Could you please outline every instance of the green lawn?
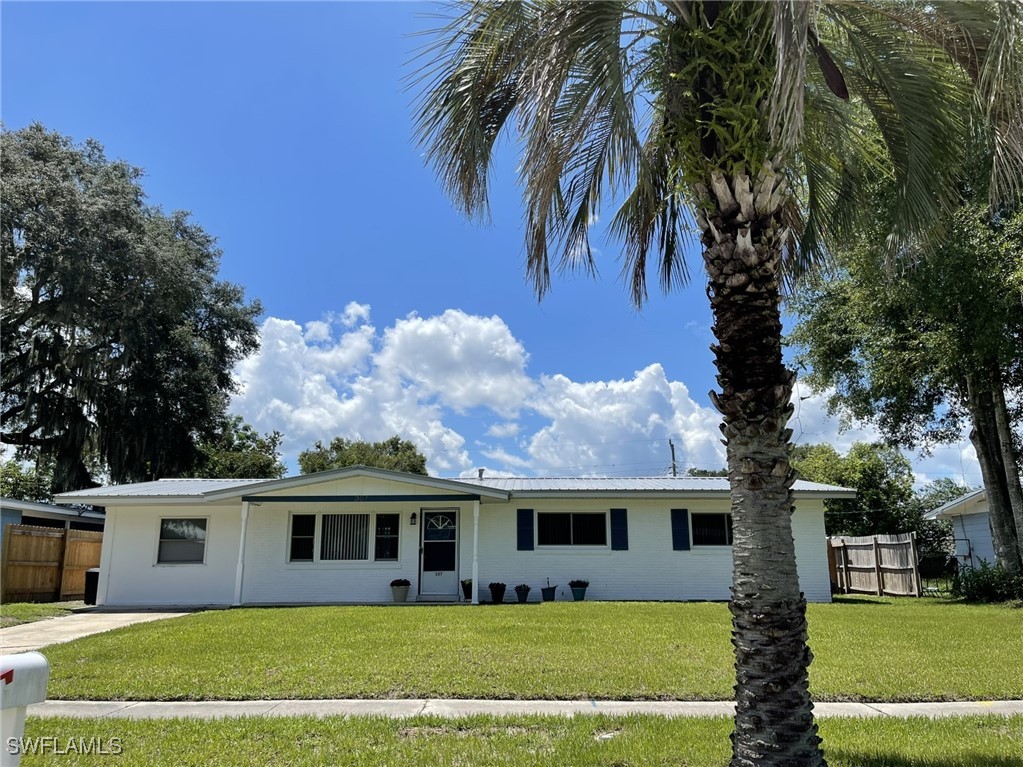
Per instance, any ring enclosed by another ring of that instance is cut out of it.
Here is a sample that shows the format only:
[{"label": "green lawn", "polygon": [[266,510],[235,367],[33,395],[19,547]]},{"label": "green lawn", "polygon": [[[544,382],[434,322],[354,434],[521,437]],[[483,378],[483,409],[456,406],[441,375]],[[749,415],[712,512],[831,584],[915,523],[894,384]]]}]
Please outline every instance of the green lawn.
[{"label": "green lawn", "polygon": [[[440,697],[468,698],[623,699],[730,699],[733,677],[728,614],[725,604],[584,602],[500,607],[313,607],[215,611],[133,626],[46,649],[52,670],[49,695],[66,699],[220,699]],[[859,599],[809,607],[811,643],[816,658],[811,668],[811,689],[820,700],[944,700],[1023,698],[1023,610],[1000,606],[974,606],[929,599]]]},{"label": "green lawn", "polygon": [[7,603],[0,605],[0,628],[3,628],[70,614],[73,608],[82,606],[83,602],[59,602],[57,603]]},{"label": "green lawn", "polygon": [[[478,717],[462,719],[419,718],[403,721],[375,718],[254,718],[219,720],[133,720],[29,719],[27,737],[55,737],[65,745],[69,739],[100,738],[108,749],[111,738],[119,738],[122,756],[36,755],[23,758],[23,767],[126,764],[144,764],[148,767],[247,767],[254,764],[321,765],[420,767],[460,765],[515,767],[622,766],[723,767],[728,764],[730,719],[669,719],[654,716],[608,717]],[[820,727],[830,767],[1021,767],[1023,763],[1023,717],[973,717],[935,720],[919,719],[822,720]]]}]

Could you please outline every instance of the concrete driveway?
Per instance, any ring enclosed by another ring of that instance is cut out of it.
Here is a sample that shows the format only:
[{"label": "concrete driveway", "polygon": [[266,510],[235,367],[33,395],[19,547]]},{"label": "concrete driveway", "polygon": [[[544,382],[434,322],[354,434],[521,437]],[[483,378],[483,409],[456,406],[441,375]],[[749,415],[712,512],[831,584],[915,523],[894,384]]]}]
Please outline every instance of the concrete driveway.
[{"label": "concrete driveway", "polygon": [[108,631],[133,624],[178,617],[189,614],[195,610],[138,610],[110,611],[94,609],[31,623],[0,629],[0,651],[5,654],[33,651],[49,645],[66,642],[86,636]]}]

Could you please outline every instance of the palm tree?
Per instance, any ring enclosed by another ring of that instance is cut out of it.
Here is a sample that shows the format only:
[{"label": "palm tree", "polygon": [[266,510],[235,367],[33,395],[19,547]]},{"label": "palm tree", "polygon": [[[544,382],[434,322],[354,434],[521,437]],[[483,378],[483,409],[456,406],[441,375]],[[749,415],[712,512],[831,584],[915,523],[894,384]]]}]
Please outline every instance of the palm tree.
[{"label": "palm tree", "polygon": [[416,131],[429,159],[455,203],[471,216],[485,216],[491,157],[502,131],[520,136],[528,274],[540,298],[550,287],[550,266],[595,268],[588,237],[592,216],[608,199],[618,206],[611,229],[624,243],[623,268],[637,306],[646,298],[647,257],[654,259],[665,292],[689,279],[682,251],[690,231],[700,240],[714,319],[719,392],[710,396],[723,416],[734,525],[732,611],[736,670],[733,765],[824,765],[808,690],[805,601],[799,589],[791,528],[790,405],[794,376],[782,363],[780,308],[784,262],[797,270],[821,259],[828,238],[842,236],[859,209],[860,181],[869,169],[890,171],[899,183],[891,248],[935,216],[955,175],[967,121],[983,120],[996,150],[993,188],[998,195],[1018,194],[1021,176],[1021,7],[1019,3],[814,2],[798,0],[770,3],[685,0],[650,2],[466,1],[433,37],[416,78],[422,90]]}]

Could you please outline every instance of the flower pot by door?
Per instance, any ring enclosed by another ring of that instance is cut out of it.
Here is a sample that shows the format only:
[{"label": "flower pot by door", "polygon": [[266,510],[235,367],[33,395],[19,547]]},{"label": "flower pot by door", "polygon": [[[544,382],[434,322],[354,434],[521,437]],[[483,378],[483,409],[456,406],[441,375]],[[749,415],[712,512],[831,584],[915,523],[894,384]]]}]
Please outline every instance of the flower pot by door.
[{"label": "flower pot by door", "polygon": [[410,586],[391,586],[392,591],[393,601],[396,603],[406,603]]},{"label": "flower pot by door", "polygon": [[557,586],[548,586],[546,587],[541,587],[542,600],[546,602],[549,601],[555,601],[556,596],[556,592]]},{"label": "flower pot by door", "polygon": [[465,601],[471,601],[472,597],[472,582],[470,581],[466,582],[464,580],[461,584],[462,591]]},{"label": "flower pot by door", "polygon": [[575,601],[583,601],[585,597],[587,587],[571,587],[572,594]]}]

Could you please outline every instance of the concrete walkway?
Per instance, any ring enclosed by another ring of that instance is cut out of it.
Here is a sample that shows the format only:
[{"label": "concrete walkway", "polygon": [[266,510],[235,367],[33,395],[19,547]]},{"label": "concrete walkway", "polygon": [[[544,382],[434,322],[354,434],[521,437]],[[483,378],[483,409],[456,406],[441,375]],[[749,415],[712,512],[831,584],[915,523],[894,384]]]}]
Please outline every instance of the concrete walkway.
[{"label": "concrete walkway", "polygon": [[49,645],[60,643],[134,624],[181,616],[194,610],[181,611],[131,610],[123,611],[105,610],[101,608],[88,608],[72,614],[0,629],[0,651],[5,654],[33,651]]},{"label": "concrete walkway", "polygon": [[[565,701],[519,700],[410,699],[406,700],[278,700],[256,701],[152,702],[108,701],[48,701],[28,707],[28,716],[157,719],[188,717],[206,719],[247,716],[287,717],[292,716],[382,716],[396,718],[430,715],[452,718],[477,714],[514,715],[540,714],[569,716],[592,714],[619,715],[652,714],[670,717],[732,716],[733,704],[729,702],[669,701]],[[933,718],[986,714],[1023,715],[1023,701],[982,701],[978,702],[886,703],[815,703],[815,713],[822,717],[898,717],[923,716]]]}]

